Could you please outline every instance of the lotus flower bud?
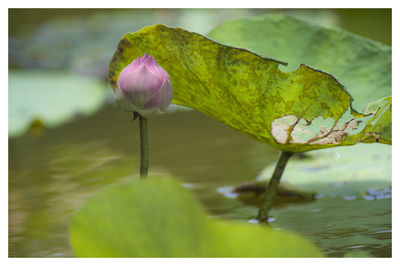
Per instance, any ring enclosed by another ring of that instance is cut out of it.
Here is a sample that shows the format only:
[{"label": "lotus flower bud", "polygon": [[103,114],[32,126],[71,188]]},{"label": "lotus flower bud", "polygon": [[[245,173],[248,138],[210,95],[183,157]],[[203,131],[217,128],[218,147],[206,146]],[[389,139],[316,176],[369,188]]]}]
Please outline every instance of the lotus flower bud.
[{"label": "lotus flower bud", "polygon": [[161,67],[157,63],[154,58],[146,53],[142,58],[140,56],[122,70],[118,78],[116,93],[116,100],[123,110],[140,113],[138,114],[145,118],[149,118],[154,114],[164,112],[172,100],[173,94],[172,86],[170,78],[167,72]]}]

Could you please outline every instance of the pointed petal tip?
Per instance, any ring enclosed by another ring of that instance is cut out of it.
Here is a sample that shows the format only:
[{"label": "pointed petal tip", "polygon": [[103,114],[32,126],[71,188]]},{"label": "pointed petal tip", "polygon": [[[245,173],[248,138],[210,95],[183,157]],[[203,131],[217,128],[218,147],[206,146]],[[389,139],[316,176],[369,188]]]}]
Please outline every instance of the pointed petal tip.
[{"label": "pointed petal tip", "polygon": [[152,57],[150,56],[146,53],[143,57],[141,63],[144,64],[148,62],[150,60],[151,60]]}]

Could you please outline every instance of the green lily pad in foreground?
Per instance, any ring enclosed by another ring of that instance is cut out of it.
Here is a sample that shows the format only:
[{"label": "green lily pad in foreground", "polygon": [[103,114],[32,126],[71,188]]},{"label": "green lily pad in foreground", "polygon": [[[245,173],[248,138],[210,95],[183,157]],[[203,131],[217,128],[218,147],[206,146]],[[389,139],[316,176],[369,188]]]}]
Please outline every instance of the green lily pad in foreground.
[{"label": "green lily pad in foreground", "polygon": [[77,115],[90,115],[99,109],[102,105],[105,99],[105,86],[97,79],[79,76],[61,72],[47,71],[10,71],[9,76],[9,105],[8,109],[9,131],[9,136],[14,137],[23,135],[27,131],[34,121],[36,121],[46,127],[54,127],[71,120]]},{"label": "green lily pad in foreground", "polygon": [[71,243],[76,256],[81,257],[318,257],[322,256],[317,247],[307,240],[292,233],[281,231],[275,231],[269,227],[252,224],[219,220],[206,218],[205,212],[185,188],[171,178],[152,178],[145,180],[138,180],[134,182],[110,186],[87,201],[73,218],[70,230]]},{"label": "green lily pad in foreground", "polygon": [[[369,113],[361,113],[352,108],[352,97],[340,82],[331,75],[303,64],[295,71],[286,73],[280,70],[279,66],[282,62],[260,56],[244,49],[225,46],[198,34],[177,28],[170,28],[163,25],[156,25],[143,28],[138,32],[126,34],[122,39],[110,63],[110,80],[115,90],[118,76],[122,69],[136,58],[147,53],[155,57],[158,63],[169,73],[174,89],[174,103],[192,107],[256,139],[288,152],[299,152],[343,145],[352,145],[359,142],[370,142],[391,143],[391,100],[390,93],[384,93],[385,98],[369,98],[375,103],[365,106]],[[341,42],[335,42],[335,36],[322,29],[327,38],[333,37],[332,45],[340,46]],[[263,41],[265,45],[276,40],[266,37]],[[310,24],[304,31],[315,31],[314,25]],[[376,75],[370,69],[366,69],[368,75]],[[342,35],[351,34],[343,31]],[[380,87],[372,87],[377,91]],[[257,32],[262,33],[262,27]]]}]

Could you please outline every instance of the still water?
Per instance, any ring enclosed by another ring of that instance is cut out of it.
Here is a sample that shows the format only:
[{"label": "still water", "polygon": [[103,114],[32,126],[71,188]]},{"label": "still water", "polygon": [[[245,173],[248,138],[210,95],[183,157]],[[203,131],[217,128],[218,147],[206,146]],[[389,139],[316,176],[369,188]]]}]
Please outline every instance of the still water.
[{"label": "still water", "polygon": [[[106,186],[124,180],[138,178],[139,166],[139,133],[138,122],[130,122],[132,114],[123,112],[112,106],[107,106],[90,118],[79,118],[73,122],[57,128],[9,140],[9,257],[72,257],[73,253],[69,246],[68,233],[69,220],[73,214],[86,199]],[[252,218],[257,214],[257,208],[245,205],[236,199],[228,197],[219,192],[223,188],[236,185],[256,178],[264,167],[274,163],[278,155],[278,151],[252,139],[196,111],[186,111],[168,114],[150,120],[150,175],[168,174],[180,180],[185,187],[192,191],[212,216],[253,222]],[[275,217],[272,225],[277,229],[287,229],[303,234],[319,246],[327,257],[358,256],[391,257],[391,198],[387,197],[379,200],[350,200],[343,198],[333,200],[328,197],[322,197],[313,202],[301,204],[287,204],[273,210],[271,214]]]}]

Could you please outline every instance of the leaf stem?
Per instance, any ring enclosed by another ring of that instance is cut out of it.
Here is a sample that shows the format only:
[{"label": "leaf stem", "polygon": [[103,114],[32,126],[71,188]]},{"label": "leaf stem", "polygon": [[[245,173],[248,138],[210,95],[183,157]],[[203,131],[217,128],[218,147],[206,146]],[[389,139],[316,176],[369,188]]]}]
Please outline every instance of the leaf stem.
[{"label": "leaf stem", "polygon": [[294,153],[282,151],[280,155],[279,159],[269,183],[267,186],[264,198],[261,206],[259,210],[257,219],[258,219],[260,223],[263,223],[268,224],[268,215],[270,210],[278,188],[280,180],[285,168],[287,163],[289,159],[293,154]]},{"label": "leaf stem", "polygon": [[139,115],[140,125],[140,136],[141,154],[140,175],[141,178],[146,178],[148,173],[149,157],[149,147],[148,130],[148,126],[147,119]]}]

